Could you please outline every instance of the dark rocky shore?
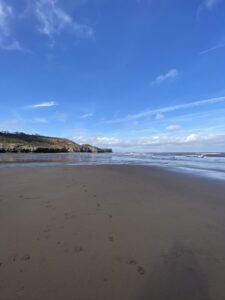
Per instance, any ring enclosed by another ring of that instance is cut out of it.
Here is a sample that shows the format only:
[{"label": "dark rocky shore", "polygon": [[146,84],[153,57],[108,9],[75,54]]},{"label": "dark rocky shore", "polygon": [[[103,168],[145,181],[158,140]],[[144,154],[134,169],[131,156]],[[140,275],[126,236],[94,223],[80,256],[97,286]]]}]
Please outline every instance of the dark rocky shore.
[{"label": "dark rocky shore", "polygon": [[23,133],[16,133],[0,132],[0,153],[60,153],[69,153],[80,152],[101,153],[112,152],[112,149],[107,148],[107,149],[100,148],[87,144],[80,145],[68,139],[61,138],[49,137],[37,135],[31,135]]}]

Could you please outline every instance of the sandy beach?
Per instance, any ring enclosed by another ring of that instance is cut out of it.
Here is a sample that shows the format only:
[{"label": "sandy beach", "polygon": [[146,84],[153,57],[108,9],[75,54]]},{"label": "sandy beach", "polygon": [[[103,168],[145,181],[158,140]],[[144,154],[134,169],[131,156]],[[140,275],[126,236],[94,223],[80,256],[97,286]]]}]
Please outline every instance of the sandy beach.
[{"label": "sandy beach", "polygon": [[0,300],[145,300],[225,300],[225,186],[224,181],[209,180],[152,167],[132,166],[84,166],[70,167],[33,167],[0,169]]}]

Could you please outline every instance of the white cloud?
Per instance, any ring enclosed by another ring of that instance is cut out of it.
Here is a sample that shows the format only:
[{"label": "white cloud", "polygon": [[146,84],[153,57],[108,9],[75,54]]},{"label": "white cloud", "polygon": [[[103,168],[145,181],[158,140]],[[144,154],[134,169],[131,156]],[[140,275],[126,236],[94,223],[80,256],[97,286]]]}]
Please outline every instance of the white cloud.
[{"label": "white cloud", "polygon": [[33,108],[33,109],[37,108],[41,108],[52,107],[57,105],[54,101],[50,101],[48,102],[44,102],[37,104],[27,106],[27,108]]},{"label": "white cloud", "polygon": [[188,135],[178,136],[166,136],[168,135],[156,136],[144,137],[137,140],[137,145],[148,145],[177,144],[183,144],[201,142],[223,141],[225,142],[225,135],[213,134],[205,134],[207,133],[201,134],[192,133]]},{"label": "white cloud", "polygon": [[93,116],[95,114],[91,112],[91,113],[84,114],[80,117],[83,118],[89,118]]},{"label": "white cloud", "polygon": [[180,125],[172,124],[174,125],[170,125],[166,127],[166,130],[169,131],[176,131],[181,129],[181,126]]},{"label": "white cloud", "polygon": [[106,121],[106,123],[110,124],[115,123],[121,123],[135,120],[143,118],[150,116],[155,115],[158,113],[164,113],[178,110],[191,108],[201,106],[214,104],[218,103],[223,102],[225,101],[225,96],[221,96],[223,97],[211,98],[207,99],[193,102],[182,104],[175,105],[157,109],[149,110],[132,115],[127,116],[122,118],[114,119]]},{"label": "white cloud", "polygon": [[157,114],[156,112],[155,119],[156,120],[161,120],[165,118],[164,114],[163,114],[159,112]]},{"label": "white cloud", "polygon": [[188,149],[194,151],[195,147],[199,148],[203,151],[208,149],[213,146],[215,150],[218,145],[225,145],[225,134],[216,134],[201,132],[199,133],[193,133],[177,136],[179,135],[154,135],[146,136],[138,138],[120,138],[109,136],[97,136],[95,137],[87,135],[83,135],[74,137],[74,141],[82,144],[89,143],[95,145],[99,147],[110,147],[114,149],[126,150],[131,149],[138,151],[141,149],[146,150],[153,151],[158,150],[162,151],[166,151],[169,149],[172,151],[176,151],[176,149]]},{"label": "white cloud", "polygon": [[14,14],[12,6],[8,5],[5,1],[1,0],[0,1],[0,49],[12,51],[13,50],[23,50],[19,42],[12,36],[11,27],[11,23],[14,17]]},{"label": "white cloud", "polygon": [[63,9],[58,6],[58,0],[35,0],[35,13],[37,18],[39,22],[39,32],[43,34],[48,36],[51,40],[55,40],[53,38],[67,28],[71,30],[75,33],[81,36],[90,37],[88,38],[93,38],[94,32],[92,28],[88,25],[75,22],[70,15],[66,13]]},{"label": "white cloud", "polygon": [[96,144],[105,145],[116,145],[120,143],[121,141],[120,139],[113,137],[96,137]]},{"label": "white cloud", "polygon": [[157,84],[159,84],[167,80],[171,80],[176,79],[179,75],[179,73],[177,69],[170,69],[166,74],[162,74],[156,77],[154,81],[151,83],[152,85]]},{"label": "white cloud", "polygon": [[193,133],[189,135],[183,140],[187,143],[191,142],[195,142],[199,140],[200,138],[198,134],[195,134]]}]

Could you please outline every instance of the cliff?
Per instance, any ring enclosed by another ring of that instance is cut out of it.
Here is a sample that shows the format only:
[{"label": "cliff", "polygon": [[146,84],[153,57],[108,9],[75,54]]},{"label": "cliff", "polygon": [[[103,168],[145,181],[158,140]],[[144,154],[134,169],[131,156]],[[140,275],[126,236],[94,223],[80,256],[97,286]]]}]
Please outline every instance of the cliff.
[{"label": "cliff", "polygon": [[102,149],[88,144],[80,145],[68,139],[61,138],[49,137],[37,135],[31,135],[23,133],[16,133],[0,132],[0,153],[8,153],[6,152],[16,153],[20,152],[23,153],[27,153],[31,152],[38,153],[53,153],[66,152],[70,153],[75,152],[84,152],[97,153],[112,152],[112,149]]}]

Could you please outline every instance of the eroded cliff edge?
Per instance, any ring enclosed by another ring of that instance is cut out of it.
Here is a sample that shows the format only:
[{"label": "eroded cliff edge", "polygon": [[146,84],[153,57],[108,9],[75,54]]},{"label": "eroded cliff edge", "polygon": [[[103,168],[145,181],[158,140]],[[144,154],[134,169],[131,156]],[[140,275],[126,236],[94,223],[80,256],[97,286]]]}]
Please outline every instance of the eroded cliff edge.
[{"label": "eroded cliff edge", "polygon": [[62,152],[67,153],[79,152],[100,153],[104,153],[108,152],[111,153],[113,149],[107,148],[99,148],[88,144],[80,145],[68,139],[61,138],[49,137],[38,135],[33,135],[22,133],[16,133],[0,132],[0,153],[8,153],[6,152],[15,153],[27,153],[31,152],[38,153],[58,153]]}]

